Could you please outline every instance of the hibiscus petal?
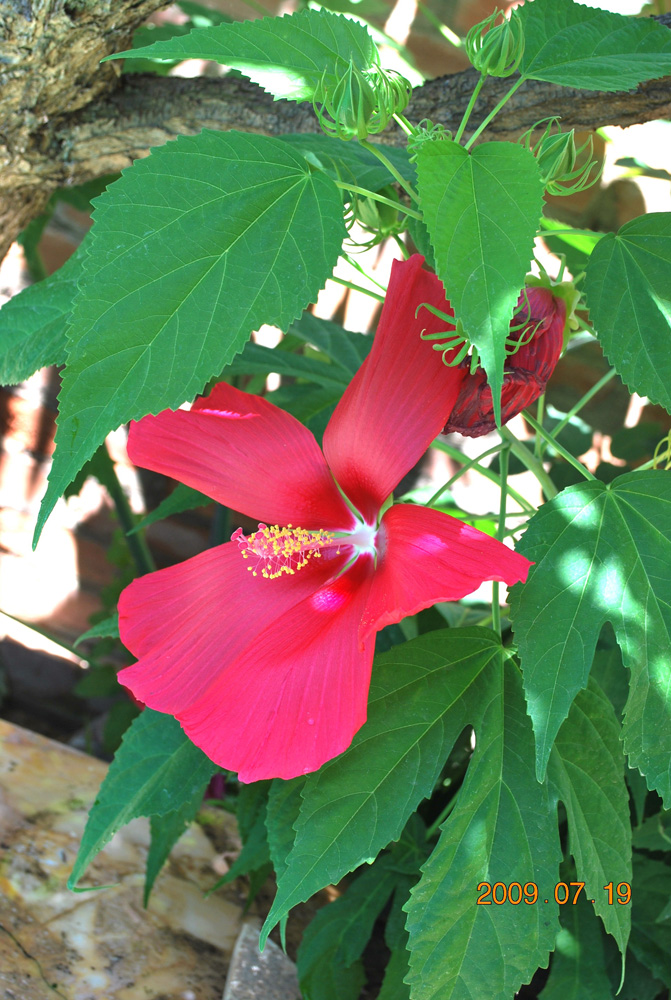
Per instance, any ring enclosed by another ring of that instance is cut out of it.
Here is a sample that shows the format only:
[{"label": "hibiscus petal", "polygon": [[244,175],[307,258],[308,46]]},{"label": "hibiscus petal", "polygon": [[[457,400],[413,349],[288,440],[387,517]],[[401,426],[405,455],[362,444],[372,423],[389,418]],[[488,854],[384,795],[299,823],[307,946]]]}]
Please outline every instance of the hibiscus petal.
[{"label": "hibiscus petal", "polygon": [[220,383],[207,398],[198,400],[191,411],[164,411],[157,416],[150,415],[131,425],[127,452],[134,463],[172,477],[202,492],[223,504],[261,521],[283,524],[292,523],[307,528],[351,528],[354,523],[352,515],[339,492],[314,436],[294,417],[260,397],[244,393],[225,383]]},{"label": "hibiscus petal", "polygon": [[392,506],[384,515],[378,535],[378,562],[362,624],[362,637],[366,638],[373,632],[440,601],[458,600],[477,589],[485,580],[500,581],[509,585],[525,580],[531,563],[525,558],[491,537],[457,519],[429,508],[403,504]]},{"label": "hibiscus petal", "polygon": [[448,329],[446,322],[422,307],[415,317],[416,310],[425,301],[452,316],[443,287],[437,276],[423,269],[424,257],[415,254],[406,261],[394,261],[386,298],[371,352],[346,390],[326,429],[323,442],[326,459],[342,489],[371,524],[382,504],[400,480],[418,460],[445,424],[457,398],[464,372],[443,364],[441,353],[432,349],[432,342],[421,339],[421,332],[434,333]]},{"label": "hibiscus petal", "polygon": [[123,591],[119,603],[119,623],[122,642],[140,660],[120,672],[119,679],[137,698],[155,710],[173,714],[200,698],[220,672],[246,648],[272,622],[321,586],[345,564],[347,552],[337,556],[330,549],[295,573],[271,580],[253,576],[236,543],[227,543],[206,551],[182,563],[136,579]]},{"label": "hibiscus petal", "polygon": [[246,782],[275,777],[287,779],[312,771],[346,749],[366,718],[367,699],[374,646],[373,637],[361,643],[358,632],[373,573],[372,558],[364,555],[339,579],[317,590],[255,638],[247,650],[221,672],[197,703],[175,713],[187,734],[217,764],[239,772],[240,780]]}]

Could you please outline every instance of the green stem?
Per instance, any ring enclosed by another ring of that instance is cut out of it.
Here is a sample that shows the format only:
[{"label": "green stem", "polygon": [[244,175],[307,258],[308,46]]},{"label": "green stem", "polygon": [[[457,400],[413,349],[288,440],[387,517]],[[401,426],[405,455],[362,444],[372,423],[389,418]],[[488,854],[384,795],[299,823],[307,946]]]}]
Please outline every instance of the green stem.
[{"label": "green stem", "polygon": [[470,138],[465,144],[465,148],[469,149],[473,143],[501,109],[504,105],[516,91],[525,81],[526,77],[520,77],[483,121]]},{"label": "green stem", "polygon": [[471,114],[474,106],[487,77],[482,74],[474,89],[457,131],[454,137],[454,142],[459,143]]},{"label": "green stem", "polygon": [[463,48],[464,43],[461,37],[453,31],[438,18],[422,0],[418,0],[417,4],[418,8],[424,16],[448,42],[456,48]]},{"label": "green stem", "polygon": [[426,829],[426,839],[428,840],[437,833],[442,824],[450,814],[455,805],[457,796],[455,794],[447,804],[433,823]]},{"label": "green stem", "polygon": [[[587,480],[596,481],[596,477],[565,448],[556,441],[548,431],[544,428],[525,410],[523,413],[524,418],[536,432],[542,436],[555,450]],[[558,491],[553,486],[555,496]]]},{"label": "green stem", "polygon": [[359,140],[360,145],[366,149],[380,161],[415,203],[419,204],[419,197],[411,185],[396,168],[392,162],[374,145],[366,140]]},{"label": "green stem", "polygon": [[333,275],[330,280],[354,291],[360,292],[376,299],[381,302],[386,301],[384,296],[369,290],[353,282],[351,282]]},{"label": "green stem", "polygon": [[402,113],[394,113],[393,118],[408,137],[416,135],[417,130]]},{"label": "green stem", "polygon": [[[596,383],[581,398],[565,415],[559,423],[552,429],[551,436],[553,439],[557,437],[570,421],[617,373],[612,369]],[[542,443],[542,454],[547,447],[547,443]],[[541,438],[537,438],[538,443]]]},{"label": "green stem", "polygon": [[481,460],[500,451],[503,444],[497,444],[496,446],[477,456],[468,460],[426,503],[425,506],[430,506],[455,482],[473,467],[478,467]]},{"label": "green stem", "polygon": [[558,491],[542,464],[526,446],[520,441],[515,436],[506,426],[499,430],[503,438],[509,442],[512,453],[516,455],[528,470],[536,477],[548,501],[557,495]]},{"label": "green stem", "polygon": [[[502,448],[499,459],[501,474],[501,488],[499,512],[499,518],[496,537],[501,542],[505,533],[506,508],[507,504],[507,489],[509,446]],[[499,581],[492,581],[492,628],[501,636],[501,625],[499,591]]]},{"label": "green stem", "polygon": [[541,226],[537,231],[537,235],[542,237],[546,236],[550,237],[559,236],[585,236],[592,237],[595,241],[599,241],[605,234],[597,232],[593,230],[572,228],[555,230],[545,226]]},{"label": "green stem", "polygon": [[[539,423],[542,424],[543,422],[545,407],[545,394],[543,393],[538,400],[537,412]],[[534,454],[536,458],[540,460],[542,457],[542,446],[543,442],[538,435],[535,440],[534,449]]]},{"label": "green stem", "polygon": [[397,233],[393,233],[393,238],[403,256],[404,261],[408,259],[410,255],[408,247],[404,243],[403,241]]},{"label": "green stem", "polygon": [[114,465],[106,445],[103,451],[109,465],[109,474],[105,480],[105,485],[114,504],[117,516],[125,536],[126,543],[139,575],[145,575],[154,571],[156,567],[142,532],[129,533],[136,527],[137,522],[116,472]]},{"label": "green stem", "polygon": [[[432,446],[438,450],[442,451],[462,464],[464,464],[464,458],[463,453],[442,441],[434,441]],[[507,491],[511,498],[524,510],[531,515],[536,512],[534,507],[520,494],[508,485]],[[476,470],[484,477],[487,478],[501,488],[501,482],[499,476],[494,472],[488,468],[475,465]]]},{"label": "green stem", "polygon": [[26,621],[0,609],[0,616],[3,616],[21,625],[42,636],[69,653],[87,662],[89,658],[74,646],[67,643],[60,638],[55,637],[53,634],[32,622]]},{"label": "green stem", "polygon": [[420,213],[416,211],[377,193],[345,182],[334,180],[333,183],[342,190],[367,197],[391,207],[405,214],[421,221],[423,217]]},{"label": "green stem", "polygon": [[351,266],[370,282],[378,287],[383,295],[385,295],[387,290],[386,287],[369,274],[366,271],[356,258],[356,257],[348,253],[343,253],[343,256]]}]

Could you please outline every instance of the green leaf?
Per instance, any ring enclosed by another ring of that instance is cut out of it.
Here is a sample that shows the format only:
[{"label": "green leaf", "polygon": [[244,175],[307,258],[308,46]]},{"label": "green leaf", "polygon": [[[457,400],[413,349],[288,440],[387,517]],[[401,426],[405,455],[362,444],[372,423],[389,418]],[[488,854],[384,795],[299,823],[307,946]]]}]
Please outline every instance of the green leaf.
[{"label": "green leaf", "polygon": [[542,208],[543,189],[534,155],[514,143],[489,142],[470,151],[451,141],[425,142],[417,152],[418,187],[424,216],[435,251],[436,269],[457,318],[461,319],[470,341],[478,350],[493,393],[496,420],[500,420],[500,399],[509,324],[529,267]]},{"label": "green leaf", "polygon": [[[554,254],[563,256],[572,275],[576,277],[585,270],[590,256],[598,242],[603,238],[603,234],[595,232],[593,236],[583,233],[566,233],[567,224],[543,215],[540,221],[540,227],[543,231],[543,240]],[[553,235],[556,231],[563,235]]]},{"label": "green leaf", "polygon": [[145,881],[143,897],[143,905],[147,907],[155,881],[171,851],[186,829],[195,818],[202,804],[203,796],[209,782],[209,778],[195,788],[191,797],[182,804],[180,808],[161,816],[152,816],[150,822],[150,846],[146,862]]},{"label": "green leaf", "polygon": [[306,779],[302,776],[288,781],[274,778],[269,793],[266,814],[266,828],[270,855],[278,880],[286,868],[286,860],[295,842],[295,824],[298,817],[302,801],[301,795]]},{"label": "green leaf", "polygon": [[97,623],[77,638],[73,645],[76,647],[83,642],[95,638],[107,638],[105,637],[119,638],[119,629],[118,614]]},{"label": "green leaf", "polygon": [[298,101],[312,100],[316,89],[323,79],[326,85],[335,83],[352,62],[358,69],[366,69],[378,63],[376,46],[366,28],[357,21],[323,10],[307,10],[277,18],[267,17],[194,30],[185,37],[176,37],[140,48],[121,52],[107,58],[125,58],[198,59],[213,60],[234,68],[277,98]]},{"label": "green leaf", "polygon": [[483,677],[489,664],[500,657],[500,643],[495,634],[486,629],[468,628],[433,632],[394,648],[376,658],[368,707],[368,721],[356,735],[349,749],[306,779],[303,791],[303,804],[296,826],[296,839],[278,883],[278,892],[264,927],[266,933],[297,903],[305,900],[325,885],[338,882],[348,872],[376,856],[382,848],[400,836],[407,821],[422,799],[430,794],[450,750],[486,694],[487,684]]},{"label": "green leaf", "polygon": [[645,819],[633,835],[633,845],[637,850],[658,851],[666,852],[671,851],[671,811],[663,810]]},{"label": "green leaf", "polygon": [[350,380],[350,373],[339,365],[331,364],[320,359],[264,346],[249,341],[238,357],[233,360],[225,371],[226,377],[242,374],[266,374],[271,372],[303,379],[331,388],[335,386],[342,392]]},{"label": "green leaf", "polygon": [[27,288],[4,304],[0,310],[0,384],[12,385],[27,379],[40,368],[52,364],[63,364],[66,357],[66,331],[87,246],[90,241],[90,236],[60,269],[49,277]]},{"label": "green leaf", "polygon": [[370,351],[374,339],[370,336],[351,332],[344,329],[338,324],[331,321],[319,318],[306,311],[290,328],[289,332],[324,353],[335,363],[346,369],[350,377],[356,372]]},{"label": "green leaf", "polygon": [[134,164],[97,202],[89,251],[68,334],[70,359],[63,380],[56,454],[38,525],[37,536],[58,497],[107,433],[129,419],[180,405],[201,390],[209,378],[215,377],[243,346],[251,331],[266,322],[286,329],[323,286],[338,257],[344,233],[341,197],[327,176],[311,171],[303,159],[279,140],[234,132],[203,131],[198,136],[177,138]]},{"label": "green leaf", "polygon": [[611,623],[631,678],[623,731],[625,748],[632,767],[638,767],[667,803],[671,803],[671,699],[668,682],[671,623],[671,577],[667,569],[671,561],[671,472],[651,471],[626,473],[607,486],[594,480],[571,487],[543,506],[530,521],[518,550],[534,562],[526,585],[514,587],[510,594],[511,616],[519,647],[528,706],[536,736],[537,774],[542,778],[555,736],[577,692],[586,686],[598,636],[605,622]]},{"label": "green leaf", "polygon": [[539,995],[539,1000],[612,1000],[613,992],[606,968],[602,936],[598,922],[590,905],[582,893],[575,904],[564,905],[560,909],[561,928],[558,934],[547,983]]},{"label": "green leaf", "polygon": [[651,971],[654,976],[664,982],[667,987],[671,987],[671,921],[660,918],[671,896],[671,868],[659,861],[637,855],[634,858],[634,873],[632,887],[632,925],[630,948],[638,960]]},{"label": "green leaf", "polygon": [[[630,389],[644,395],[671,411],[671,353],[668,348],[671,332],[671,213],[651,213],[628,222],[615,234],[608,234],[597,245],[586,267],[585,292],[592,322],[609,361]],[[664,29],[671,38],[671,31]]]},{"label": "green leaf", "polygon": [[146,708],[134,721],[128,730],[103,782],[98,796],[91,809],[73,870],[67,884],[73,890],[94,856],[106,845],[117,830],[138,816],[163,816],[182,809],[185,803],[192,800],[198,789],[203,789],[217,768],[185,735],[176,719]]},{"label": "green leaf", "polygon": [[558,734],[549,763],[548,775],[558,798],[564,803],[568,817],[569,847],[576,863],[578,879],[585,883],[586,898],[595,900],[594,907],[608,933],[614,937],[622,955],[626,950],[631,921],[631,909],[627,906],[609,904],[602,887],[609,882],[631,882],[631,831],[628,793],[624,778],[624,761],[619,740],[620,728],[611,703],[595,681],[590,679],[589,688],[578,694]]},{"label": "green leaf", "polygon": [[641,82],[671,74],[671,35],[666,27],[649,18],[635,18],[588,7],[568,0],[534,0],[515,11],[523,22],[525,47],[520,69],[522,77],[573,87],[601,91],[621,91],[635,88]]},{"label": "green leaf", "polygon": [[212,498],[179,482],[170,494],[152,511],[142,518],[128,534],[134,534],[154,523],[181,512],[208,505],[213,502]]},{"label": "green leaf", "polygon": [[292,414],[312,432],[320,443],[325,429],[336,406],[342,395],[342,389],[328,388],[311,385],[283,386],[267,395],[268,399],[276,405]]},{"label": "green leaf", "polygon": [[[490,1000],[509,1000],[522,984],[530,981],[537,967],[546,965],[558,928],[558,907],[553,897],[561,856],[554,804],[550,802],[547,785],[537,783],[533,765],[533,732],[526,714],[520,673],[511,660],[497,658],[483,674],[484,683],[473,719],[476,738],[475,750],[454,809],[443,825],[440,839],[407,903],[410,959],[409,981],[413,1000],[464,1000],[485,996]],[[536,883],[540,897],[535,905],[477,904],[479,883]]]},{"label": "green leaf", "polygon": [[[353,142],[344,142],[337,138],[323,134],[300,133],[296,134],[283,135],[282,139],[314,162],[318,161],[333,179],[365,188],[375,192],[396,181],[385,165],[368,150]],[[385,156],[410,183],[415,184],[416,172],[406,149],[372,143],[375,148],[379,148]]]}]

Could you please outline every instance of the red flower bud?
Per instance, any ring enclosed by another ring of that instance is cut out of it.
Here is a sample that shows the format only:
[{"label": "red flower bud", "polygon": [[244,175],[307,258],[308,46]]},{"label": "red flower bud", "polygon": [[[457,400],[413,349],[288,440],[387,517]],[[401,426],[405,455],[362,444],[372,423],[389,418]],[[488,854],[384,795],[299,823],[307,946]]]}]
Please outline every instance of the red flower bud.
[{"label": "red flower bud", "polygon": [[[544,391],[561,353],[566,316],[566,302],[544,287],[533,287],[525,289],[518,302],[518,310],[512,322],[510,339],[523,345],[516,351],[508,356],[504,371],[501,405],[501,423],[504,424],[537,399]],[[457,402],[444,429],[444,433],[457,432],[470,437],[478,437],[496,428],[493,410],[492,393],[484,370],[480,367],[472,374],[464,377]],[[470,361],[467,357],[459,367],[468,369]]]}]

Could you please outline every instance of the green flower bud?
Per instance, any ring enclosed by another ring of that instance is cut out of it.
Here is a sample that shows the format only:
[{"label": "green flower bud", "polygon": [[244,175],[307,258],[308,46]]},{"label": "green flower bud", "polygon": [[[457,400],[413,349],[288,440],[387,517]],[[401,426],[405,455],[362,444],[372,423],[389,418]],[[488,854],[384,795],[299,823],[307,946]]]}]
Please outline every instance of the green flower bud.
[{"label": "green flower bud", "polygon": [[326,133],[344,140],[363,139],[384,129],[395,113],[403,112],[409,101],[412,86],[404,77],[392,70],[383,70],[379,65],[362,71],[351,62],[344,74],[334,85],[330,85],[323,79],[314,96],[313,105],[321,127]]},{"label": "green flower bud", "polygon": [[[350,220],[348,224],[348,230],[354,222],[358,222],[363,229],[373,237],[365,246],[372,246],[386,238],[406,228],[406,222],[401,220],[398,209],[369,197],[353,196],[351,207]],[[378,192],[388,199],[399,204],[397,193],[393,185],[388,185]]]},{"label": "green flower bud", "polygon": [[[553,127],[559,129],[558,118],[551,118],[542,137],[531,147],[531,136],[537,125],[522,137],[521,143],[536,156],[542,180],[547,192],[552,195],[568,195],[581,191],[595,183],[600,177],[602,168],[597,161],[592,158],[593,146],[591,135],[580,147],[576,147],[574,130],[567,132],[558,131],[553,133]],[[586,149],[588,153],[583,157]]]},{"label": "green flower bud", "polygon": [[[507,77],[513,74],[518,68],[524,52],[524,37],[522,23],[513,10],[509,20],[500,11],[495,10],[492,15],[471,28],[466,37],[465,46],[466,53],[473,66],[484,76]],[[503,18],[500,23],[496,23],[499,17]]]}]

